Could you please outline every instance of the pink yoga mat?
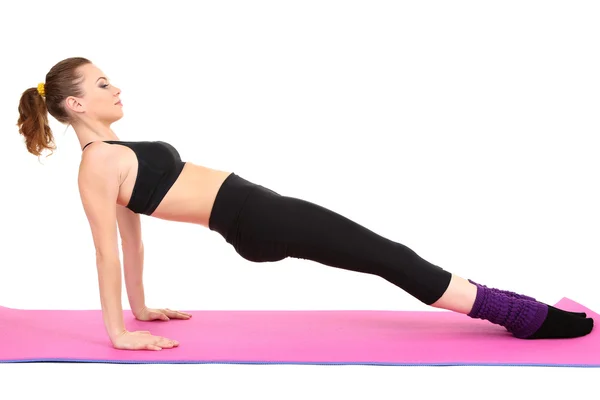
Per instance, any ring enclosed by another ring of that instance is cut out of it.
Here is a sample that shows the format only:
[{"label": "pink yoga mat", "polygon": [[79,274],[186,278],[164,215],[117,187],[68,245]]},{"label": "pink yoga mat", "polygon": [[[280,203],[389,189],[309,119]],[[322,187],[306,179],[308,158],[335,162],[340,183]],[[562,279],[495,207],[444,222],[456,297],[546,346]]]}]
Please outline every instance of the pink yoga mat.
[{"label": "pink yoga mat", "polygon": [[[600,367],[600,331],[596,328],[587,336],[574,339],[528,340],[516,339],[501,326],[445,310],[419,311],[357,311],[347,310],[283,311],[187,311],[193,314],[192,319],[148,322],[135,321],[126,311],[126,324],[128,330],[145,330],[180,341],[180,347],[158,351],[129,351],[113,349],[105,334],[100,310],[23,310],[0,307],[0,362],[92,362],[115,363],[210,363],[372,365],[435,366],[462,365],[563,366],[580,367]],[[600,315],[566,297],[554,306],[571,311],[584,311],[598,323]]]}]

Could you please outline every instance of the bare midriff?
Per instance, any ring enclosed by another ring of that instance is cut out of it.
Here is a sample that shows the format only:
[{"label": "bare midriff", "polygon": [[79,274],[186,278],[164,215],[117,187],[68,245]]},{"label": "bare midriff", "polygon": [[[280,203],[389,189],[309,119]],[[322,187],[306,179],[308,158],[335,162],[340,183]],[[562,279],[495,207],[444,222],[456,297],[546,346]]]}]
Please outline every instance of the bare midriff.
[{"label": "bare midriff", "polygon": [[152,215],[154,217],[167,220],[199,224],[208,227],[211,212],[217,194],[223,182],[230,174],[229,172],[217,170],[187,162],[181,174]]},{"label": "bare midriff", "polygon": [[[208,227],[211,212],[217,194],[223,182],[232,172],[218,170],[195,164],[187,161],[180,175],[151,216],[166,220],[198,224]],[[114,149],[121,153],[119,159],[121,173],[119,179],[120,185],[117,203],[124,206],[129,203],[137,175],[137,158],[131,149],[121,146]]]}]

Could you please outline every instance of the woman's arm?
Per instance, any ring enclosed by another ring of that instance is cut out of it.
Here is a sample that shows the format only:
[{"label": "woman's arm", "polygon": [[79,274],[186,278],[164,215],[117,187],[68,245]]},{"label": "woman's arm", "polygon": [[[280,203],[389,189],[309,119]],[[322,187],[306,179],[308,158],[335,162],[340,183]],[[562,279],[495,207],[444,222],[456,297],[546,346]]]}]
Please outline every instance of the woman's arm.
[{"label": "woman's arm", "polygon": [[124,274],[128,298],[132,313],[138,320],[148,321],[158,319],[164,320],[173,319],[188,319],[192,316],[188,313],[167,309],[148,309],[145,303],[145,297],[143,281],[144,257],[144,248],[141,230],[140,215],[133,212],[125,207],[119,205],[116,209],[124,261]]},{"label": "woman's arm", "polygon": [[133,315],[137,317],[141,311],[145,306],[145,298],[143,282],[144,250],[142,239],[140,216],[125,207],[118,205],[116,211],[119,230],[121,238],[121,245],[123,253],[124,275],[127,293],[129,302]]},{"label": "woman's arm", "polygon": [[142,310],[146,307],[143,280],[144,252],[143,243],[139,246],[130,246],[126,244],[123,244],[124,274],[128,299],[133,315],[137,317]]},{"label": "woman's arm", "polygon": [[117,165],[110,153],[100,147],[84,153],[80,166],[78,180],[79,189],[82,202],[92,233],[96,254],[96,262],[103,319],[107,333],[114,344],[117,337],[126,331],[123,316],[121,296],[121,266],[118,245],[116,211],[115,207],[119,186],[119,176]]},{"label": "woman's arm", "polygon": [[118,260],[97,256],[97,269],[103,321],[105,326],[106,331],[112,343],[114,343],[117,337],[126,331],[123,316],[123,312],[121,300],[121,268],[120,261]]}]

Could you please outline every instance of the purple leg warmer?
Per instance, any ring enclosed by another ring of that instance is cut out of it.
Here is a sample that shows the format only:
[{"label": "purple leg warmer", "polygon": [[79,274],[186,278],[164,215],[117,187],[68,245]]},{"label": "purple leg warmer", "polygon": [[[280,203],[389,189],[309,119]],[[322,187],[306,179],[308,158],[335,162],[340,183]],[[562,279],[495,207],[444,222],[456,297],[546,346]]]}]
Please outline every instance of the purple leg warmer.
[{"label": "purple leg warmer", "polygon": [[489,288],[486,286],[475,282],[470,279],[468,279],[469,282],[479,287],[481,287],[489,289],[494,292],[498,293],[502,293],[510,297],[521,299],[529,300],[532,301],[536,301],[536,299],[535,298],[509,291],[505,290],[502,290],[494,288]]},{"label": "purple leg warmer", "polygon": [[477,293],[475,301],[471,311],[467,316],[474,318],[487,320],[495,324],[503,326],[517,338],[526,338],[534,334],[543,324],[548,314],[548,306],[542,303],[524,298],[520,298],[512,297],[504,293],[490,289],[482,285],[477,285]]}]

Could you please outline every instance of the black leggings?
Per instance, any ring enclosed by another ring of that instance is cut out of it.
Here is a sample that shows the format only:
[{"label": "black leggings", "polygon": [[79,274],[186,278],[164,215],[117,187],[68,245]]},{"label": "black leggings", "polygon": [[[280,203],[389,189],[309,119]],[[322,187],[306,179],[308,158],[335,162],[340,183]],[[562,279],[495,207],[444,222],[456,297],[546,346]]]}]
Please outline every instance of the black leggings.
[{"label": "black leggings", "polygon": [[441,268],[426,261],[405,245],[389,240],[342,216],[321,206],[296,198],[283,196],[262,186],[248,181],[233,173],[224,181],[215,199],[209,222],[209,229],[218,232],[244,258],[253,262],[270,262],[282,260],[288,257],[310,260],[326,265],[347,270],[377,275],[394,284],[427,305],[431,305],[441,297],[450,283],[451,274]]}]

